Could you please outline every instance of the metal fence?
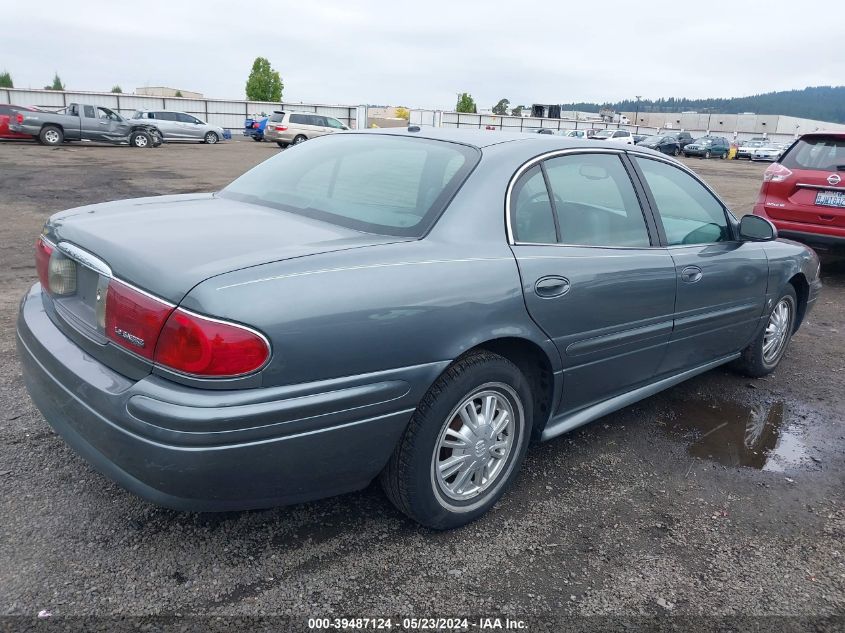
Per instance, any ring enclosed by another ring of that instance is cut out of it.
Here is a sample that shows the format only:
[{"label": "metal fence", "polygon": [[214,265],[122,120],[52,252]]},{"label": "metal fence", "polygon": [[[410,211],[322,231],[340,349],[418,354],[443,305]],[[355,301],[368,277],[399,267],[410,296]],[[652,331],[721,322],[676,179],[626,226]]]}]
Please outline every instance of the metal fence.
[{"label": "metal fence", "polygon": [[[636,134],[649,135],[681,131],[677,129],[579,119],[525,117],[464,113],[435,110],[423,110],[419,109],[410,111],[410,124],[440,127],[484,129],[498,131],[536,133],[541,129],[561,130],[574,129],[621,129],[628,130]],[[729,132],[710,130],[711,134],[741,141],[762,135],[760,133],[750,132]],[[795,138],[794,134],[769,133],[765,136],[774,142],[790,142]],[[709,132],[705,129],[682,129],[696,138],[705,135]]]},{"label": "metal fence", "polygon": [[268,114],[275,110],[291,110],[315,113],[336,118],[351,128],[366,127],[366,106],[297,103],[289,102],[267,102],[152,96],[94,92],[40,90],[0,88],[0,103],[25,106],[32,106],[48,109],[60,109],[75,102],[107,107],[127,117],[137,110],[173,110],[187,113],[224,128],[236,130],[243,128],[245,118],[255,114]]}]

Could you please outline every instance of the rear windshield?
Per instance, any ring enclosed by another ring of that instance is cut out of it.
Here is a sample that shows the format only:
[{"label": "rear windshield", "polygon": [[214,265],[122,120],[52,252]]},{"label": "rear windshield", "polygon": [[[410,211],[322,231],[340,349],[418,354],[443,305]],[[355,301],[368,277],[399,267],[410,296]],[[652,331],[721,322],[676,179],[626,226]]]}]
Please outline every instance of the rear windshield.
[{"label": "rear windshield", "polygon": [[286,150],[243,175],[221,191],[219,195],[318,219],[364,232],[402,236],[421,236],[430,228],[479,159],[480,153],[477,149],[454,143],[389,135],[339,134],[319,138]]},{"label": "rear windshield", "polygon": [[280,122],[282,121],[284,116],[284,112],[275,112],[270,115],[269,120],[271,122]]},{"label": "rear windshield", "polygon": [[795,144],[783,157],[780,162],[786,167],[793,169],[806,169],[828,171],[845,171],[845,139],[833,137],[814,136],[799,139]]}]

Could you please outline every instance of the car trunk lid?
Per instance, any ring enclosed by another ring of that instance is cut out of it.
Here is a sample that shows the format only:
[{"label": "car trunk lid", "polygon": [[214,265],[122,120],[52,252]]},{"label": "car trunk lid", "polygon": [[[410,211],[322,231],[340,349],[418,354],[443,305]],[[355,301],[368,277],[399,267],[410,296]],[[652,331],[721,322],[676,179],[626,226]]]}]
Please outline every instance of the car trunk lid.
[{"label": "car trunk lid", "polygon": [[394,236],[370,234],[254,204],[217,197],[212,194],[193,194],[140,199],[82,207],[54,215],[45,227],[45,236],[54,243],[68,242],[99,258],[111,268],[115,276],[172,303],[178,303],[193,286],[209,277],[243,268],[286,259],[403,240]]}]

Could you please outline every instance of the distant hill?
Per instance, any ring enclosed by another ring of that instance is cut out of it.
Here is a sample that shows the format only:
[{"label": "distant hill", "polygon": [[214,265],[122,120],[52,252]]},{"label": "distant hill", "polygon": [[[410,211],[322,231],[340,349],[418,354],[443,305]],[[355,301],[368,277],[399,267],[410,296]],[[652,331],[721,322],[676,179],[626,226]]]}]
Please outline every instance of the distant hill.
[{"label": "distant hill", "polygon": [[615,103],[599,104],[595,103],[572,103],[562,104],[562,109],[597,112],[604,106],[619,112],[635,112],[639,106],[639,112],[655,112],[710,111],[729,114],[752,112],[756,114],[778,114],[838,123],[845,123],[845,86],[818,86],[795,90],[773,92],[744,97],[691,99],[670,97],[653,100],[641,100],[638,107],[634,99],[623,100]]}]

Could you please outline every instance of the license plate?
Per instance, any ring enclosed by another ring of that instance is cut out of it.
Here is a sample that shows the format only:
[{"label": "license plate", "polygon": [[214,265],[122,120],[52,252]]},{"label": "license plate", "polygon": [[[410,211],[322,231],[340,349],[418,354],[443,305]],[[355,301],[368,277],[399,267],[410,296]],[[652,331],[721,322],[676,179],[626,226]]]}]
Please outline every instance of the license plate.
[{"label": "license plate", "polygon": [[815,205],[841,208],[845,208],[845,191],[819,191],[816,196]]}]

